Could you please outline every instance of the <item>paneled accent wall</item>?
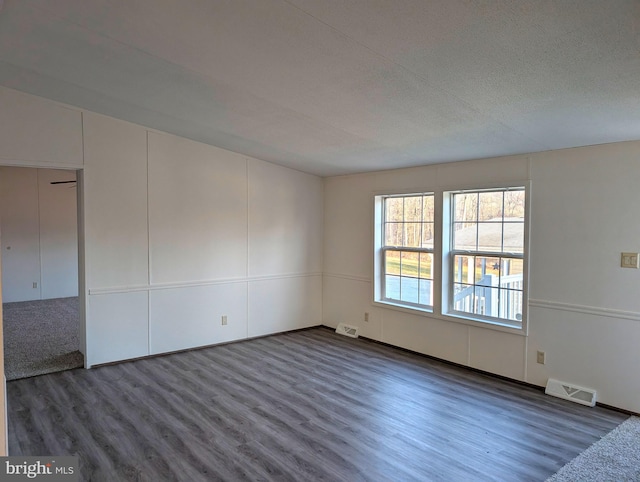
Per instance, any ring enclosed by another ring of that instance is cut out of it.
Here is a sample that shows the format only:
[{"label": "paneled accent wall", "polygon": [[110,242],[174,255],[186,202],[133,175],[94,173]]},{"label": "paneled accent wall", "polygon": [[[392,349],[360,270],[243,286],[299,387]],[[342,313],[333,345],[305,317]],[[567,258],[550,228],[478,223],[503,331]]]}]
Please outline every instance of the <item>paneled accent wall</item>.
[{"label": "paneled accent wall", "polygon": [[0,111],[0,120],[10,122],[16,118],[24,129],[31,121],[43,123],[37,149],[17,138],[4,145],[0,141],[0,163],[27,166],[47,165],[82,168],[81,206],[83,214],[81,278],[85,286],[82,301],[86,302],[86,362],[89,366],[322,324],[322,298],[323,179],[279,166],[105,116],[71,108],[0,87],[0,103],[9,110]]},{"label": "paneled accent wall", "polygon": [[[89,365],[184,349],[321,324],[322,204],[322,179],[196,142],[102,116],[85,113],[85,200],[87,232],[88,314],[87,318]],[[103,344],[111,339],[108,350]]]}]

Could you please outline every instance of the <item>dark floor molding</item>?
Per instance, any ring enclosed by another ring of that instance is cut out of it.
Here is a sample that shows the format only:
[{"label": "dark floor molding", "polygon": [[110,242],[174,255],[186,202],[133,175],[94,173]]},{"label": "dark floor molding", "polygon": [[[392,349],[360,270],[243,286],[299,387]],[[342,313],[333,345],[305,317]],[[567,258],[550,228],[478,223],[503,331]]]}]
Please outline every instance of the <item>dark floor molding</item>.
[{"label": "dark floor molding", "polygon": [[[479,369],[440,358],[395,345],[370,338],[359,336],[359,338],[367,341],[385,346],[423,357],[453,366],[474,372],[480,374],[537,390],[544,391],[545,387],[520,380],[514,379],[501,375]],[[631,416],[640,416],[640,413],[617,407],[599,402],[596,402],[596,405],[603,408],[613,410]],[[335,332],[335,329],[327,325],[321,325],[321,327]]]},{"label": "dark floor molding", "polygon": [[640,413],[628,410],[610,405],[601,403],[596,401],[596,405],[599,407],[615,411],[631,416],[640,416]]}]

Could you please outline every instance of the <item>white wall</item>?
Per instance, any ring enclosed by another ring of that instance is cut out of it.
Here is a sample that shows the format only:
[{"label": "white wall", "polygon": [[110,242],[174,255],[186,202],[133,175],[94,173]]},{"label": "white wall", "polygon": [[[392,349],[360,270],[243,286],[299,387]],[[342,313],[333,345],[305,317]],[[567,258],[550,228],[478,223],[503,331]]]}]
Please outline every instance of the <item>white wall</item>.
[{"label": "white wall", "polygon": [[249,308],[248,315],[251,322],[248,328],[248,336],[259,336],[283,329],[289,330],[303,327],[306,320],[319,314],[315,324],[322,324],[322,275],[323,203],[323,183],[314,182],[319,179],[300,172],[251,158],[248,163],[248,234],[248,273],[250,281],[248,285]]},{"label": "white wall", "polygon": [[[95,114],[85,112],[85,206],[88,302],[87,339],[90,364],[162,353],[321,324],[322,208],[322,179],[192,141]],[[227,324],[222,326],[222,316],[227,316]]]},{"label": "white wall", "polygon": [[0,167],[0,216],[4,233],[2,252],[4,259],[3,278],[3,297],[6,302],[33,300],[77,296],[78,290],[77,208],[75,184],[51,185],[52,181],[75,180],[75,171],[7,167]]},{"label": "white wall", "polygon": [[[534,181],[533,203],[532,254],[530,314],[532,320],[528,342],[528,381],[538,384],[546,383],[547,376],[570,381],[599,390],[599,400],[607,404],[640,412],[640,315],[640,270],[620,268],[620,252],[640,252],[640,225],[637,214],[640,203],[640,142],[628,142],[587,148],[564,150],[535,155],[532,165],[532,177]],[[549,359],[545,366],[534,363],[536,350],[545,350]]]},{"label": "white wall", "polygon": [[[325,226],[323,300],[324,322],[332,327],[343,321],[358,325],[365,336],[458,363],[542,386],[551,377],[597,389],[600,402],[640,413],[640,373],[633,368],[640,365],[640,270],[620,268],[620,251],[640,252],[640,224],[635,213],[640,204],[640,190],[636,187],[640,176],[640,142],[623,143],[533,154],[529,156],[471,161],[325,179]],[[373,195],[377,192],[454,188],[461,184],[529,180],[531,184],[531,224],[529,337],[383,308],[372,304],[373,240]],[[547,363],[542,365],[536,363],[536,350],[546,351]],[[370,312],[370,322],[363,322],[363,312]]]},{"label": "white wall", "polygon": [[38,200],[37,170],[25,169],[14,170],[4,167],[0,171],[0,212],[3,235],[2,243],[3,269],[3,302],[35,300],[40,299],[40,288],[33,288],[33,282],[40,283]]},{"label": "white wall", "polygon": [[77,206],[77,185],[72,183],[52,185],[51,182],[73,180],[77,179],[75,171],[67,171],[47,169],[38,169],[38,181],[40,229],[41,299],[47,299],[74,296],[78,296],[78,269]]},{"label": "white wall", "polygon": [[95,114],[86,111],[83,115],[84,159],[85,266],[87,299],[86,310],[86,350],[85,359],[88,366],[95,364],[149,355],[149,266],[147,188],[147,143],[146,130],[138,126]]},{"label": "white wall", "polygon": [[10,89],[0,88],[0,164],[9,165],[48,167],[58,168],[82,166],[83,160],[82,145],[81,112],[63,105]]},{"label": "white wall", "polygon": [[[247,210],[247,159],[233,153],[173,136],[150,132],[149,137],[149,225],[151,256],[151,284],[164,288],[151,291],[150,316],[151,353],[158,353],[247,337],[248,328],[247,305],[247,247],[248,243]],[[223,315],[227,316],[228,325],[222,326],[221,321]]]},{"label": "white wall", "polygon": [[[86,304],[86,364],[93,365],[321,324],[323,179],[90,112],[82,111],[0,87],[0,126],[12,125],[7,135],[0,128],[0,165],[72,167],[82,168],[80,205],[84,213],[80,273],[85,289],[81,301]],[[27,131],[37,125],[36,143],[30,143]],[[221,316],[227,316],[227,325],[221,325]]]}]

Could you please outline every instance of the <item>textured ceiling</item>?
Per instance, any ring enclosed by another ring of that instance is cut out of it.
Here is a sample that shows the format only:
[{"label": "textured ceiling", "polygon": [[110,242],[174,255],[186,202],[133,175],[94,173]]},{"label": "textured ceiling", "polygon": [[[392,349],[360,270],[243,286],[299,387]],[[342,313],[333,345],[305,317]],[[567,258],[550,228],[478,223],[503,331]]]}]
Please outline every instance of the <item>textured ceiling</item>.
[{"label": "textured ceiling", "polygon": [[0,81],[2,85],[323,176],[640,139],[640,0],[57,0],[0,0]]}]

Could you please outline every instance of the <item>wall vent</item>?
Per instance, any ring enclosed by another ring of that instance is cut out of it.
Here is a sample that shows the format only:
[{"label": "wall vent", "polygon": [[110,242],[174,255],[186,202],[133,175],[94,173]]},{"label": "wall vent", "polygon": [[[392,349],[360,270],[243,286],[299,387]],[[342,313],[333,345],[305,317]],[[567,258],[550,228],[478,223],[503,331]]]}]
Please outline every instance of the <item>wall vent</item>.
[{"label": "wall vent", "polygon": [[357,326],[348,325],[343,323],[339,323],[336,329],[336,333],[354,338],[357,338],[359,329]]},{"label": "wall vent", "polygon": [[581,404],[593,407],[596,402],[596,392],[595,390],[578,386],[568,383],[553,379],[549,379],[546,386],[545,393],[549,395],[568,400]]}]

